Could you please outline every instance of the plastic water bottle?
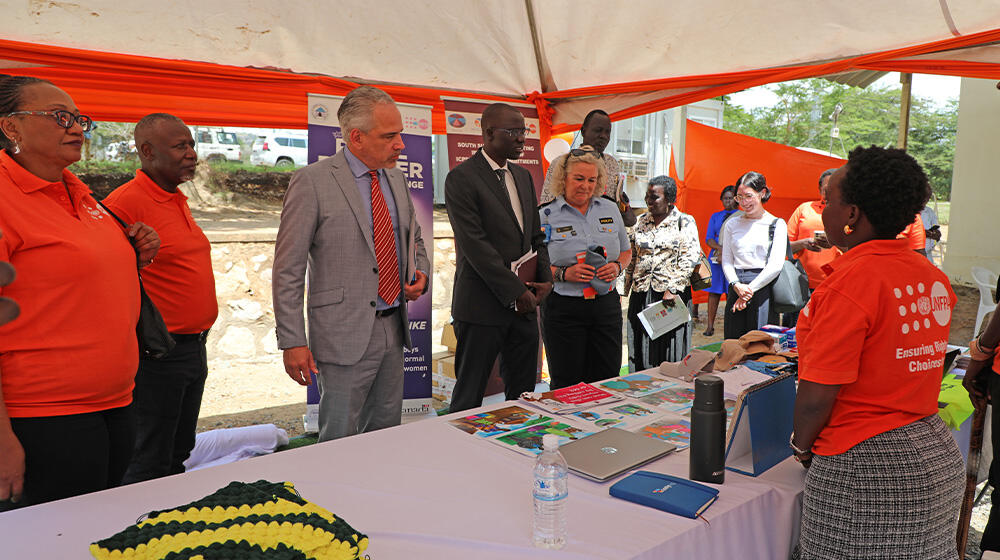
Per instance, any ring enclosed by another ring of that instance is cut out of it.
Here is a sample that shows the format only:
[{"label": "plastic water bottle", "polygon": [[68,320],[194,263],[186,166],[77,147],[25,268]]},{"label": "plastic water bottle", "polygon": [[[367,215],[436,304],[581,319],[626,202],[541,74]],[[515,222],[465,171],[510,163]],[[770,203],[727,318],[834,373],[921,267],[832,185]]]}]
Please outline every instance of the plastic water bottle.
[{"label": "plastic water bottle", "polygon": [[559,549],[565,547],[567,530],[566,517],[566,503],[568,495],[568,467],[564,458],[558,450],[558,436],[546,433],[543,437],[543,451],[537,458],[534,468],[533,497],[534,507],[533,536],[534,545],[540,548]]}]

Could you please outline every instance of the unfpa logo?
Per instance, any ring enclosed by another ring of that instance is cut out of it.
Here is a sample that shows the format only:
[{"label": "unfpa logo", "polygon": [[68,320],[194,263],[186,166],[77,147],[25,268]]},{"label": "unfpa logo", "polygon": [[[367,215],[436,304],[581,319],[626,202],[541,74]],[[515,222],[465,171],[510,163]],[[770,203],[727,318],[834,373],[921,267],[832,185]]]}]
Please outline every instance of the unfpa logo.
[{"label": "unfpa logo", "polygon": [[944,284],[938,281],[931,285],[929,290],[922,281],[912,285],[894,288],[893,292],[897,300],[899,314],[902,319],[901,324],[901,331],[904,335],[909,333],[918,331],[922,328],[930,328],[932,324],[930,315],[939,326],[947,326],[951,318],[951,299],[947,289]]},{"label": "unfpa logo", "polygon": [[660,488],[654,490],[651,492],[659,494],[663,493],[675,486],[675,483],[669,483],[664,486]]}]

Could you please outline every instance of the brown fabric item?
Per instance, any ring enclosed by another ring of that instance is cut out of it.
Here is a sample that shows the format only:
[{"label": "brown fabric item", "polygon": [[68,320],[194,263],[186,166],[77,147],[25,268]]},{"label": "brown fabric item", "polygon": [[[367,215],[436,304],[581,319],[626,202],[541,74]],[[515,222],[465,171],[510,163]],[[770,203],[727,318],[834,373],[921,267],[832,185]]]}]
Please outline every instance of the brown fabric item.
[{"label": "brown fabric item", "polygon": [[787,363],[789,360],[783,356],[776,354],[766,354],[755,358],[755,361],[766,363],[770,363],[774,364],[781,363]]},{"label": "brown fabric item", "polygon": [[774,354],[774,349],[775,339],[769,333],[758,330],[754,330],[745,334],[738,339],[740,344],[748,355],[763,353]]},{"label": "brown fabric item", "polygon": [[730,369],[738,363],[743,360],[746,354],[745,348],[741,345],[739,340],[727,339],[722,342],[721,349],[716,358],[714,365],[715,370],[724,371]]},{"label": "brown fabric item", "polygon": [[693,350],[679,362],[664,362],[660,364],[659,371],[661,375],[683,379],[689,381],[699,374],[713,371],[713,367],[716,354],[713,352],[695,349]]},{"label": "brown fabric item", "polygon": [[[728,339],[723,341],[715,362],[715,369],[722,371],[730,369],[748,357],[756,355],[776,355],[774,338],[768,333],[758,330],[752,330],[738,339]],[[778,362],[786,361],[782,359]],[[761,358],[755,358],[763,361]]]}]

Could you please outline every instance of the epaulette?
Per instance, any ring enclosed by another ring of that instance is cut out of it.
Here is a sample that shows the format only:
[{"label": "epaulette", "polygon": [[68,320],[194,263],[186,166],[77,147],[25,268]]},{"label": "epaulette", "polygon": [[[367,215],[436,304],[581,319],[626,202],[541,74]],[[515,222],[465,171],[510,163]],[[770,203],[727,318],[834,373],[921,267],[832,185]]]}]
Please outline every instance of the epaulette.
[{"label": "epaulette", "polygon": [[601,198],[604,198],[616,204],[617,204],[617,200],[608,195],[601,195]]},{"label": "epaulette", "polygon": [[555,198],[547,202],[540,204],[539,203],[538,209],[546,207],[550,205],[557,200]]}]

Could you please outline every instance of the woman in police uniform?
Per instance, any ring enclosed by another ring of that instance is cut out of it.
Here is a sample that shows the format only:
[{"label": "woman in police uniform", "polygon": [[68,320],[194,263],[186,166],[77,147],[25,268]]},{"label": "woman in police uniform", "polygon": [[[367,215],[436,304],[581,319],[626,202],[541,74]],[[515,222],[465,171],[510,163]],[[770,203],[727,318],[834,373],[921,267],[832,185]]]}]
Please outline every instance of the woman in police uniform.
[{"label": "woman in police uniform", "polygon": [[603,191],[606,173],[603,163],[592,147],[586,145],[570,152],[555,172],[553,185],[556,198],[539,209],[542,226],[546,233],[555,289],[544,302],[543,327],[552,388],[556,389],[581,382],[592,382],[617,375],[621,366],[622,320],[620,298],[613,284],[631,259],[630,243],[616,203],[612,200],[594,195]]}]

